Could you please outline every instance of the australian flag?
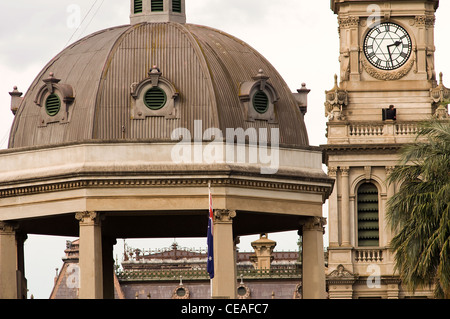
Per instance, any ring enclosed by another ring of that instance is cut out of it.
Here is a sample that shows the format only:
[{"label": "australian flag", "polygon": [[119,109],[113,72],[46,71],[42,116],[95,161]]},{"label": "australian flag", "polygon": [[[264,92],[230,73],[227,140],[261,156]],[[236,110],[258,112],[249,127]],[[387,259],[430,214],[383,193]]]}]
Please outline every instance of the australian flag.
[{"label": "australian flag", "polygon": [[207,244],[208,248],[207,265],[207,270],[211,279],[215,278],[214,277],[214,259],[213,238],[213,217],[212,198],[211,191],[209,185],[209,214],[208,223]]}]

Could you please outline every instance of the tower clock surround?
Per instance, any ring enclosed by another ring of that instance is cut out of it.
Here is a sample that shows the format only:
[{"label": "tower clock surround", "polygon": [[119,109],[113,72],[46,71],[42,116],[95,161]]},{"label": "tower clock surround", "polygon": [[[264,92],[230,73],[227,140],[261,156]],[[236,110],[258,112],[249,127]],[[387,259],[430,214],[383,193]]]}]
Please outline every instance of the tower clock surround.
[{"label": "tower clock surround", "polygon": [[391,22],[382,22],[371,27],[365,36],[363,47],[366,59],[375,67],[384,70],[395,70],[401,67],[408,61],[412,54],[412,46],[413,48],[411,37],[407,31],[399,24]]}]

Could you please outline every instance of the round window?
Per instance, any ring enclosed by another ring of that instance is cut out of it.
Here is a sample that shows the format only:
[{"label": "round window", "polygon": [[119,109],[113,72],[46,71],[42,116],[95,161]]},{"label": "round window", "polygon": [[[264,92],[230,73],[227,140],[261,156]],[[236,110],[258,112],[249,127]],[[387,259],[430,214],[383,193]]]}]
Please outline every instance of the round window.
[{"label": "round window", "polygon": [[45,105],[46,111],[49,116],[54,116],[58,114],[60,110],[61,106],[61,102],[59,96],[55,94],[52,94],[47,97]]},{"label": "round window", "polygon": [[180,287],[180,289],[179,287],[176,291],[176,295],[179,297],[185,297],[186,295],[186,291],[185,289]]},{"label": "round window", "polygon": [[246,295],[247,291],[248,290],[244,287],[242,286],[238,288],[237,291],[238,295],[241,296],[241,297]]},{"label": "round window", "polygon": [[267,112],[269,107],[269,101],[268,97],[264,91],[259,90],[259,91],[256,92],[253,97],[253,106],[256,111],[261,114],[263,114]]},{"label": "round window", "polygon": [[152,88],[148,90],[145,94],[144,98],[144,102],[147,107],[152,110],[158,110],[165,106],[167,99],[166,93],[161,89],[158,87],[152,87]]}]

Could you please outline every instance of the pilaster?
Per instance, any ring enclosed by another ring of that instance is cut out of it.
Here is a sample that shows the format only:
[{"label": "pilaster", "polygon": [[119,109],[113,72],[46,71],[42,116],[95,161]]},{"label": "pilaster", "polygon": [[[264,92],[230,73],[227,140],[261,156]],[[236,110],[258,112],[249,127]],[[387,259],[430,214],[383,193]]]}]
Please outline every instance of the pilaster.
[{"label": "pilaster", "polygon": [[341,203],[342,225],[342,246],[349,247],[351,246],[350,233],[350,224],[351,226],[350,217],[350,203],[349,180],[349,167],[340,167],[341,175]]}]

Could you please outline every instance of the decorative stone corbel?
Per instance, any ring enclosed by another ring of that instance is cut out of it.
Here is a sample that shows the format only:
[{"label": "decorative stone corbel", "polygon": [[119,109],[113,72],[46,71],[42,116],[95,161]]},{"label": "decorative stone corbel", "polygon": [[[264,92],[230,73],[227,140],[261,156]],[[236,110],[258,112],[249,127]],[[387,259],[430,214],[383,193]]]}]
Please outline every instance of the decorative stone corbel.
[{"label": "decorative stone corbel", "polygon": [[[54,123],[58,122],[62,124],[69,122],[69,106],[73,104],[75,97],[74,91],[71,85],[65,84],[61,84],[59,79],[55,78],[54,73],[50,71],[49,77],[43,80],[44,84],[39,90],[36,96],[35,101],[36,105],[40,108],[40,126],[46,126],[50,123]],[[60,111],[55,115],[49,115],[46,109],[46,102],[48,97],[53,94],[56,94],[61,102]]]},{"label": "decorative stone corbel", "polygon": [[[175,119],[179,117],[177,105],[177,101],[179,96],[179,93],[173,83],[163,76],[158,66],[154,65],[148,73],[148,77],[140,82],[133,83],[131,86],[131,116],[133,120],[143,120],[147,117],[164,117],[167,119]],[[160,88],[165,93],[167,100],[164,106],[157,110],[153,110],[146,106],[144,99],[146,92],[154,87]]]},{"label": "decorative stone corbel", "polygon": [[[276,115],[275,104],[279,99],[279,97],[274,87],[268,82],[269,78],[267,75],[266,76],[261,68],[257,75],[251,78],[254,81],[245,82],[241,83],[239,87],[239,98],[242,104],[245,116],[246,116],[247,120],[252,122],[256,120],[265,120],[271,123],[277,123]],[[253,98],[257,92],[262,91],[267,95],[268,101],[268,108],[266,112],[262,113],[257,112],[253,106]]]},{"label": "decorative stone corbel", "polygon": [[330,91],[325,91],[326,98],[325,107],[325,116],[331,121],[341,121],[345,120],[344,111],[344,107],[348,106],[348,93],[344,90],[339,87],[338,82],[338,77],[336,74],[334,77],[335,81],[335,85],[334,85],[333,89],[329,90]]},{"label": "decorative stone corbel", "polygon": [[444,119],[449,117],[448,110],[448,105],[450,102],[450,90],[443,85],[443,73],[441,72],[439,76],[440,78],[439,85],[431,90],[430,88],[430,93],[432,101],[433,114],[436,118],[440,119]]}]

